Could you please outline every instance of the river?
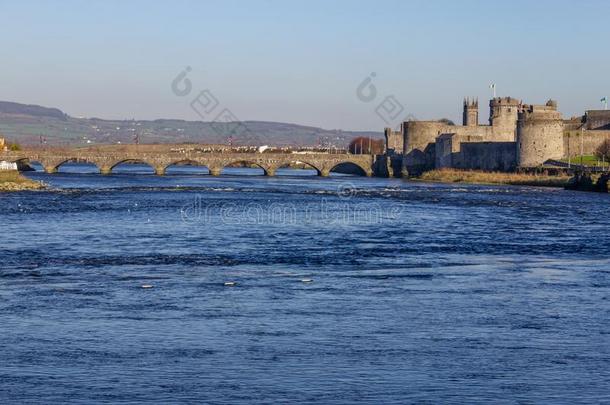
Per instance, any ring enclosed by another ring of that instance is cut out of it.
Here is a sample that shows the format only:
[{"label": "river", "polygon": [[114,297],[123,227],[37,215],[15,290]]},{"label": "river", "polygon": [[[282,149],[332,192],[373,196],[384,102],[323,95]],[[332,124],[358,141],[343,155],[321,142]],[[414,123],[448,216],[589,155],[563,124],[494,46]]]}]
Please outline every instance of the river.
[{"label": "river", "polygon": [[230,169],[221,177],[205,176],[192,167],[177,167],[161,178],[150,174],[145,166],[129,165],[109,176],[99,176],[87,165],[65,164],[59,174],[29,173],[28,177],[47,182],[55,191],[0,194],[0,403],[99,402],[314,403],[503,402],[587,403],[608,401],[610,388],[610,195],[524,187],[427,184],[388,179],[341,176],[318,178],[308,171],[280,170],[277,177],[266,178],[254,169]]}]

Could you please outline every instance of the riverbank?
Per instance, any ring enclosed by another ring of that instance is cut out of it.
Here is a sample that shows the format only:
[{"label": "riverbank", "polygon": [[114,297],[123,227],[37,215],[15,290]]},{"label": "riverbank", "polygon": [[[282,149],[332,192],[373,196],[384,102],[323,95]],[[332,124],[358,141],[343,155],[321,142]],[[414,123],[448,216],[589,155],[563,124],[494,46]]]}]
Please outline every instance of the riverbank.
[{"label": "riverbank", "polygon": [[492,172],[446,169],[439,169],[425,172],[413,180],[432,182],[455,183],[484,184],[496,184],[526,186],[553,187],[566,187],[571,177],[567,175],[554,175],[522,173],[514,173]]},{"label": "riverbank", "polygon": [[22,175],[16,171],[0,171],[0,192],[15,191],[38,190],[45,188],[44,184],[40,182],[31,180]]}]

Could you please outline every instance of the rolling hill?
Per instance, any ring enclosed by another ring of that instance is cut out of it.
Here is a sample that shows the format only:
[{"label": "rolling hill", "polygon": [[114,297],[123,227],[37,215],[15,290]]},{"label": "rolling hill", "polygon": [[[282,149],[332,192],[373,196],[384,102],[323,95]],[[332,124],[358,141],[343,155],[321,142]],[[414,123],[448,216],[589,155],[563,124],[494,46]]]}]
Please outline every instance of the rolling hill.
[{"label": "rolling hill", "polygon": [[226,123],[178,120],[174,119],[140,120],[109,120],[98,118],[78,118],[69,116],[59,109],[4,101],[0,101],[0,133],[10,141],[28,145],[35,145],[43,141],[51,145],[74,145],[124,143],[133,143],[137,140],[141,143],[193,143],[226,144],[231,140],[234,145],[260,145],[267,144],[281,146],[330,145],[344,148],[354,137],[363,136],[381,138],[383,133],[368,131],[356,131],[328,130],[320,128],[287,123],[258,121],[230,122]]}]

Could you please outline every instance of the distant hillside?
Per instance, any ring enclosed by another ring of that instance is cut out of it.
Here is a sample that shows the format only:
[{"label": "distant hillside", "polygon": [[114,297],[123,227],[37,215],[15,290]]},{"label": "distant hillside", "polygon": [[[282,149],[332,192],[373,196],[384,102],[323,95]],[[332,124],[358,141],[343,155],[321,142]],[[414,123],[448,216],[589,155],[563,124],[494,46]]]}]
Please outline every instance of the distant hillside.
[{"label": "distant hillside", "polygon": [[68,119],[68,116],[58,109],[54,108],[48,108],[36,105],[28,105],[17,103],[12,102],[0,101],[0,113],[5,114],[12,114],[27,115],[39,117],[45,117],[56,118],[62,120]]},{"label": "distant hillside", "polygon": [[344,148],[354,137],[363,136],[382,138],[382,132],[329,130],[314,127],[285,123],[258,121],[246,121],[239,123],[219,123],[170,119],[144,120],[108,120],[97,118],[77,118],[69,116],[58,109],[0,101],[0,133],[12,141],[24,144],[39,144],[41,139],[52,145],[72,145],[122,143],[133,143],[138,139],[140,143],[202,143],[227,144],[230,138],[235,145],[328,145]]}]

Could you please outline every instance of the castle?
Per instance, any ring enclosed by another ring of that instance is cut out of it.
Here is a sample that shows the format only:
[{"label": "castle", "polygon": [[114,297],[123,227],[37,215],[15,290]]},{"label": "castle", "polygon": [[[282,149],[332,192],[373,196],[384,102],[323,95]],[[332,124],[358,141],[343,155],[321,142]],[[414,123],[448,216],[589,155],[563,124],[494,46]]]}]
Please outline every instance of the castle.
[{"label": "castle", "polygon": [[564,120],[555,101],[550,100],[543,105],[526,104],[512,97],[496,97],[489,101],[489,125],[479,125],[479,104],[477,99],[464,99],[461,126],[445,121],[422,121],[412,120],[403,122],[398,132],[386,127],[384,132],[389,175],[414,175],[426,170],[448,168],[494,171],[513,171],[517,169],[539,167],[554,161],[583,154],[593,154],[598,146],[606,139],[610,139],[610,111],[602,110],[587,111],[583,116]]}]

